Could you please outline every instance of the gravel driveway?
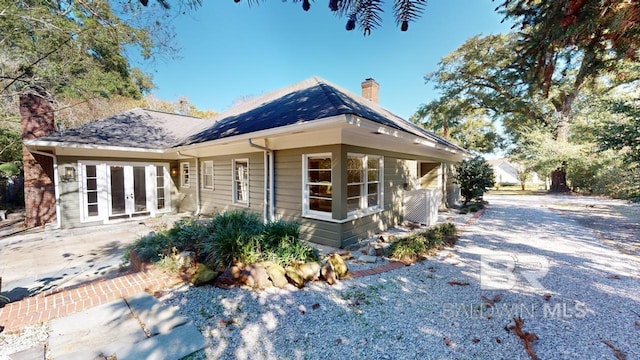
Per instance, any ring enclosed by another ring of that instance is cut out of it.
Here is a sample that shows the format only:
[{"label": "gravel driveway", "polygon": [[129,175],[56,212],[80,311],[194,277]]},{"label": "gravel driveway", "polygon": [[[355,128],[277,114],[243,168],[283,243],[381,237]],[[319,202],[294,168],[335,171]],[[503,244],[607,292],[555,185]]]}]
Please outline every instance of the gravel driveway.
[{"label": "gravel driveway", "polygon": [[345,281],[333,286],[317,282],[299,291],[289,289],[255,292],[242,289],[221,290],[209,287],[195,288],[185,286],[175,289],[163,298],[165,302],[178,306],[182,313],[192,318],[210,343],[208,349],[195,358],[222,359],[332,359],[530,359],[523,342],[511,327],[518,315],[523,321],[521,332],[534,334],[539,338],[531,343],[530,352],[542,359],[627,359],[640,359],[640,258],[633,254],[621,252],[579,220],[550,209],[549,205],[580,201],[603,202],[597,199],[555,196],[489,196],[490,206],[483,216],[463,233],[457,246],[421,263],[383,274]]}]

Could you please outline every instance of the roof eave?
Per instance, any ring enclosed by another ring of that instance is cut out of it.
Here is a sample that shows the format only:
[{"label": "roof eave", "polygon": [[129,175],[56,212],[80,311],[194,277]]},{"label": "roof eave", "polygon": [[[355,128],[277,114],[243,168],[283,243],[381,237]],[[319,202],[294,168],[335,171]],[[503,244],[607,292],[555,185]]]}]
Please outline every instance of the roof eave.
[{"label": "roof eave", "polygon": [[457,146],[450,146],[438,142],[428,137],[419,136],[403,130],[399,130],[388,126],[382,125],[376,122],[359,116],[354,115],[348,117],[347,123],[353,126],[360,127],[366,129],[372,133],[387,135],[418,145],[420,145],[455,154],[459,154],[466,158],[471,155],[467,150]]},{"label": "roof eave", "polygon": [[134,152],[161,153],[167,153],[169,149],[149,148],[128,147],[96,144],[83,144],[68,142],[64,142],[48,141],[36,139],[22,141],[27,148],[43,147],[52,148],[83,149],[111,151]]}]

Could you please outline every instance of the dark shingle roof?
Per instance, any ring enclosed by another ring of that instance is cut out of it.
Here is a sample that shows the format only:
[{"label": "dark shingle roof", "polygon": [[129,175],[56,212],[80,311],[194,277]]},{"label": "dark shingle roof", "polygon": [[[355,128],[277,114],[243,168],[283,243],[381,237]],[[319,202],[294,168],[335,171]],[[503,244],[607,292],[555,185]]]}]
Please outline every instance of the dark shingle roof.
[{"label": "dark shingle roof", "polygon": [[200,119],[186,116],[143,109],[136,109],[49,135],[37,140],[81,144],[129,147],[147,149],[164,149],[201,143],[290,125],[306,123],[338,115],[352,114],[392,128],[434,141],[445,146],[465,151],[461,148],[416,125],[405,120],[381,107],[376,103],[348,91],[317,77],[314,77],[271,92],[245,102],[209,119]]},{"label": "dark shingle roof", "polygon": [[392,128],[410,133],[420,137],[426,138],[447,146],[462,149],[457,146],[414,124],[409,122],[390,112],[373,102],[330,83],[320,78],[314,77],[286,87],[257,97],[211,119],[215,123],[188,137],[181,144],[188,145],[290,125],[305,123],[315,120],[338,115],[352,114]]},{"label": "dark shingle roof", "polygon": [[129,111],[98,120],[86,123],[77,127],[64,130],[36,139],[41,141],[61,142],[79,144],[128,147],[150,149],[161,149],[175,146],[197,126],[205,120],[192,117],[144,109],[134,109]]}]

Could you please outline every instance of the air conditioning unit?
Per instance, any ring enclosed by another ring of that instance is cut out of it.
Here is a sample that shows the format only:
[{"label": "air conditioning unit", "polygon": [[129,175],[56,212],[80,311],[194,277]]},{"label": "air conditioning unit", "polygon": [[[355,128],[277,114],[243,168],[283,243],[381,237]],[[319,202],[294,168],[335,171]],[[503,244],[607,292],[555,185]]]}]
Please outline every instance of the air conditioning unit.
[{"label": "air conditioning unit", "polygon": [[434,189],[418,189],[405,192],[403,202],[404,216],[404,220],[422,224],[430,226],[436,223],[438,218],[438,212],[443,196],[442,191]]}]

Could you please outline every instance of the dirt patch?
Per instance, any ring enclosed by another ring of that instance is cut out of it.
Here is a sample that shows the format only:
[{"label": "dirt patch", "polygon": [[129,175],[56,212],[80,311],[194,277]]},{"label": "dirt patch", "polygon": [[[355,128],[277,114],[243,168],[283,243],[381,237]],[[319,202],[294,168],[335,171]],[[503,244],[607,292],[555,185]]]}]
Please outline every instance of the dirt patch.
[{"label": "dirt patch", "polygon": [[548,205],[549,208],[560,213],[565,216],[578,222],[582,225],[592,229],[605,243],[615,248],[622,253],[633,255],[640,256],[640,207],[636,204],[625,204],[618,201],[604,199],[602,200],[595,200],[591,202],[579,201],[560,204],[552,204]]}]

